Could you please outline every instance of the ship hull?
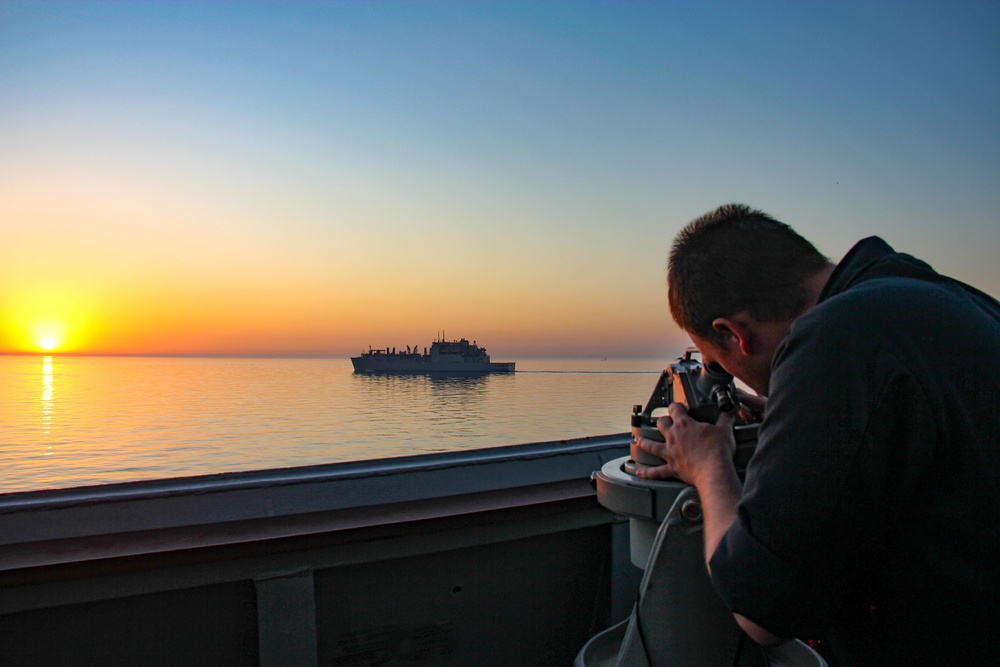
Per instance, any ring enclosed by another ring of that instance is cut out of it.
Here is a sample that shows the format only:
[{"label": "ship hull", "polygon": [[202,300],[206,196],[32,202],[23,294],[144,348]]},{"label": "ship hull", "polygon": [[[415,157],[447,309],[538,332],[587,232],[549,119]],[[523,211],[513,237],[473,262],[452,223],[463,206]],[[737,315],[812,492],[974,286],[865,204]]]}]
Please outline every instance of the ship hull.
[{"label": "ship hull", "polygon": [[509,373],[515,371],[515,362],[466,362],[456,361],[450,362],[371,358],[362,356],[351,358],[356,373],[432,373],[455,374]]}]

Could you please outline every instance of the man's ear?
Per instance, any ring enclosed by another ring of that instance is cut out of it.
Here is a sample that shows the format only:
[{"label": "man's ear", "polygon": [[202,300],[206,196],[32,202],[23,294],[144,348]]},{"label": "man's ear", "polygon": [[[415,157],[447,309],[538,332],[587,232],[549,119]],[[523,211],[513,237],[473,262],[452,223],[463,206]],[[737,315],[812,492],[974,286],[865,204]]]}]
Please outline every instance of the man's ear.
[{"label": "man's ear", "polygon": [[735,344],[745,356],[752,353],[754,343],[752,333],[746,322],[741,321],[739,318],[731,318],[721,317],[713,320],[712,325],[713,329],[722,335],[726,341],[728,347]]}]

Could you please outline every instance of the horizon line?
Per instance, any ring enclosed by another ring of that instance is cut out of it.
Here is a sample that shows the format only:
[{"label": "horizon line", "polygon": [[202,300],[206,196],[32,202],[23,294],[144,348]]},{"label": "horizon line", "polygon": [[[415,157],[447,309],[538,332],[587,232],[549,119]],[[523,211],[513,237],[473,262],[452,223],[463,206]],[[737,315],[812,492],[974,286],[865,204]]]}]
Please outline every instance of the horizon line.
[{"label": "horizon line", "polygon": [[[201,353],[195,352],[181,353],[131,352],[124,353],[106,352],[64,352],[42,351],[0,351],[0,356],[69,357],[133,357],[180,358],[309,358],[348,359],[352,358],[352,354],[320,353]],[[649,360],[673,358],[669,355],[541,355],[533,354],[520,357],[520,359],[531,360],[563,359],[568,360]]]}]

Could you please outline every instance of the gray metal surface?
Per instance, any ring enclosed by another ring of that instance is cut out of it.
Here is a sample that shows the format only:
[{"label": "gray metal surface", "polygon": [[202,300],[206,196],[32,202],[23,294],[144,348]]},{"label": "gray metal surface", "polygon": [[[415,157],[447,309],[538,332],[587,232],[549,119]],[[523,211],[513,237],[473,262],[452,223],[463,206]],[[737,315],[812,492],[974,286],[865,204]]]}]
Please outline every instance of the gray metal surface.
[{"label": "gray metal surface", "polygon": [[732,614],[726,607],[712,585],[705,564],[702,523],[684,520],[681,509],[686,500],[698,499],[694,487],[686,487],[676,498],[656,537],[639,591],[640,597],[623,641],[616,664],[623,667],[646,664],[656,667],[676,666],[727,665],[736,664],[741,632]]},{"label": "gray metal surface", "polygon": [[651,520],[658,526],[667,515],[677,497],[688,485],[678,480],[666,480],[640,479],[624,471],[622,466],[629,460],[627,456],[607,462],[595,477],[596,488],[602,505],[617,513],[632,517]]},{"label": "gray metal surface", "polygon": [[[169,548],[191,548],[293,536],[395,521],[409,521],[442,513],[473,512],[501,505],[594,494],[587,482],[592,472],[627,446],[627,435],[619,435],[389,459],[159,480],[48,491],[0,494],[0,570],[93,557],[130,555]],[[67,553],[57,543],[74,539],[73,553]],[[87,537],[101,537],[89,542],[78,539]],[[127,534],[125,541],[113,536]]]},{"label": "gray metal surface", "polygon": [[588,478],[606,462],[627,452],[628,435],[622,435],[397,459],[5,495],[0,496],[0,664],[371,665],[567,665],[589,636],[629,613],[639,574],[628,563],[628,526],[598,504]]}]

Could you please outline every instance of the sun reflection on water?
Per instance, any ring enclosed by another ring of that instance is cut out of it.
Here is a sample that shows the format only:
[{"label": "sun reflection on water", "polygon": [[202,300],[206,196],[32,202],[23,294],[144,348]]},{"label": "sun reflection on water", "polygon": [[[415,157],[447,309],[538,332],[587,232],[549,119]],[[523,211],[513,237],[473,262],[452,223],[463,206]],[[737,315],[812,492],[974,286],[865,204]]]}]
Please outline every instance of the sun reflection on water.
[{"label": "sun reflection on water", "polygon": [[[43,382],[42,399],[41,397],[42,410],[41,429],[46,434],[50,434],[54,400],[54,378],[53,357],[47,355],[43,357],[42,376]],[[53,454],[51,444],[45,454],[47,456]]]}]

